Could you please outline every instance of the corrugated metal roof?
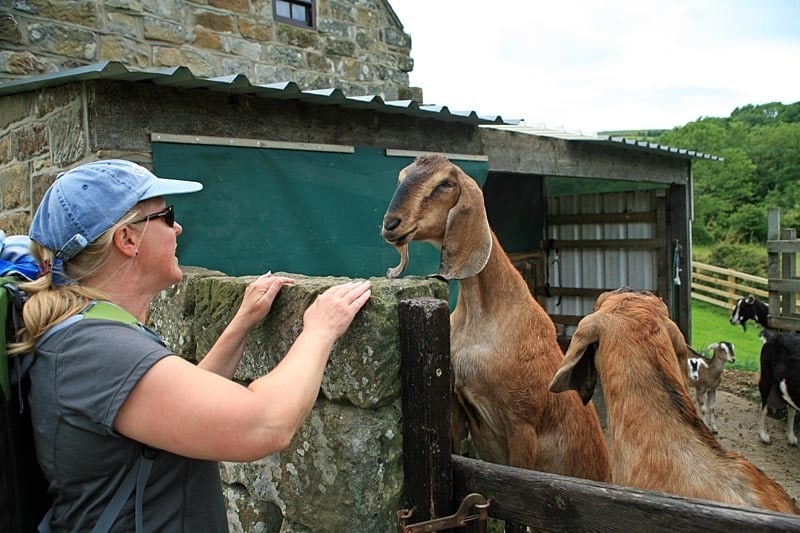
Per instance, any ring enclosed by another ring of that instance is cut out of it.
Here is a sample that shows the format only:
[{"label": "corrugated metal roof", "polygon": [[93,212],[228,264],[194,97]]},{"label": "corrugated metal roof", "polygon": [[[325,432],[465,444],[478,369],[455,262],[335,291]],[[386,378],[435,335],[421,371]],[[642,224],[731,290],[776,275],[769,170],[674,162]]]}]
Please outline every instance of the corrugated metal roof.
[{"label": "corrugated metal roof", "polygon": [[266,98],[295,99],[322,105],[334,105],[357,109],[369,109],[389,113],[397,113],[415,117],[472,124],[521,133],[556,138],[569,141],[587,141],[604,143],[634,149],[660,152],[682,157],[707,159],[723,161],[721,157],[690,150],[675,148],[659,144],[618,137],[591,135],[541,127],[528,126],[522,119],[506,119],[498,115],[479,115],[474,111],[451,111],[447,106],[425,105],[412,100],[385,101],[378,95],[348,96],[338,89],[301,90],[293,81],[265,84],[252,84],[247,77],[241,74],[209,78],[196,77],[188,67],[173,67],[149,70],[133,70],[114,60],[13,81],[0,84],[0,96],[13,94],[80,81],[100,79],[150,83],[181,88],[199,88],[231,94],[250,94]]},{"label": "corrugated metal roof", "polygon": [[187,67],[176,67],[152,70],[132,70],[118,62],[111,61],[8,82],[0,85],[0,96],[19,93],[73,82],[99,79],[144,82],[182,88],[199,88],[232,94],[249,94],[269,98],[297,99],[320,105],[335,105],[358,109],[369,109],[390,113],[397,113],[422,118],[432,118],[437,120],[477,124],[513,125],[519,123],[518,119],[504,119],[498,115],[479,115],[474,111],[451,111],[447,106],[422,105],[413,100],[385,101],[378,95],[347,96],[339,89],[301,90],[293,81],[260,85],[251,83],[243,74],[210,78],[196,77]]},{"label": "corrugated metal roof", "polygon": [[697,151],[672,147],[655,143],[622,137],[608,136],[592,134],[585,134],[579,131],[569,131],[561,129],[551,129],[541,126],[527,126],[523,120],[515,124],[507,125],[486,125],[482,127],[533,135],[556,138],[569,141],[582,141],[597,142],[605,144],[649,151],[655,151],[686,158],[684,157],[721,161],[725,158]]}]

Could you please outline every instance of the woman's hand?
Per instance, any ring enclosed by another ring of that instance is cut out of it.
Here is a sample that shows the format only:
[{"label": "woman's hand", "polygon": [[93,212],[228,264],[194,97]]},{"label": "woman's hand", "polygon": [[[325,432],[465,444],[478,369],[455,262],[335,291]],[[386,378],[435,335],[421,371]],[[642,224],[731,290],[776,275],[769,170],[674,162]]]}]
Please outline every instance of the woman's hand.
[{"label": "woman's hand", "polygon": [[329,335],[332,343],[347,330],[355,315],[363,306],[371,296],[370,281],[364,281],[358,282],[354,281],[329,288],[315,299],[304,314],[304,331],[313,331]]},{"label": "woman's hand", "polygon": [[267,272],[249,284],[245,290],[242,302],[233,320],[241,321],[242,326],[246,329],[249,329],[262,320],[270,311],[274,301],[282,287],[288,284],[294,284],[294,279],[281,276],[273,276],[271,272]]}]

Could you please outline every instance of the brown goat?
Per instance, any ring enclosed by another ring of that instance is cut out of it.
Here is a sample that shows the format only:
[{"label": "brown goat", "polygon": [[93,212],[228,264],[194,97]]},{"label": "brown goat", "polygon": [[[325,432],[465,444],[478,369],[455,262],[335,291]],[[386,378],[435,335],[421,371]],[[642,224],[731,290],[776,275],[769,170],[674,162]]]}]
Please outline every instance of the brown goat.
[{"label": "brown goat", "polygon": [[481,190],[475,181],[442,155],[420,157],[400,172],[398,187],[384,217],[382,235],[387,242],[398,247],[402,264],[386,273],[390,277],[400,276],[407,263],[407,244],[413,240],[430,242],[441,251],[439,276],[459,283],[458,301],[451,317],[451,361],[454,379],[453,415],[451,421],[454,450],[458,452],[467,427],[479,457],[490,462],[601,481],[611,480],[608,452],[594,407],[582,405],[578,394],[562,395],[550,393],[547,387],[563,359],[552,320],[533,298],[521,275],[512,264],[489,226]]},{"label": "brown goat", "polygon": [[669,317],[666,306],[657,296],[646,292],[617,291],[602,294],[595,306],[595,312],[581,320],[573,336],[562,365],[549,387],[551,391],[578,390],[585,402],[591,398],[595,380],[600,376],[607,406],[613,483],[621,485],[744,506],[755,507],[786,513],[800,513],[784,490],[755,466],[736,454],[723,449],[697,414],[685,384],[686,367],[676,356],[676,348],[686,344],[675,338],[676,327]]}]

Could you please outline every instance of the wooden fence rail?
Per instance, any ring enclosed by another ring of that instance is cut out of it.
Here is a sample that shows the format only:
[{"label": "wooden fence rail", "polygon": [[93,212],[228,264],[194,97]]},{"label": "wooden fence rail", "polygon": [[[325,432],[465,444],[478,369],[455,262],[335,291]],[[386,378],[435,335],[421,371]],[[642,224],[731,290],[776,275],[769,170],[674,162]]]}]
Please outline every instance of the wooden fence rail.
[{"label": "wooden fence rail", "polygon": [[691,296],[695,299],[730,310],[738,299],[752,294],[766,303],[769,295],[768,288],[768,279],[692,260],[692,287]]},{"label": "wooden fence rail", "polygon": [[[771,287],[774,291],[781,286],[779,281],[752,275],[699,262],[692,261],[692,298],[726,309],[730,311],[737,300],[742,297],[753,295],[763,302],[768,303]],[[800,314],[800,298],[795,297],[793,301],[796,314]]]}]

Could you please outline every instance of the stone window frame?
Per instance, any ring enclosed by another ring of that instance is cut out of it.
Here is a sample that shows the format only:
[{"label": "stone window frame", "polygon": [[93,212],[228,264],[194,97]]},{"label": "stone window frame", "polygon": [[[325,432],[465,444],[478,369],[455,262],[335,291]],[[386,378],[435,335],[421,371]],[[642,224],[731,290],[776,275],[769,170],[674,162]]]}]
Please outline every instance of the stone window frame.
[{"label": "stone window frame", "polygon": [[[309,29],[316,29],[316,0],[272,0],[274,21]],[[279,4],[289,7],[292,12],[296,9],[303,11],[306,17],[305,19],[297,19],[280,15],[278,13]]]}]

